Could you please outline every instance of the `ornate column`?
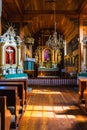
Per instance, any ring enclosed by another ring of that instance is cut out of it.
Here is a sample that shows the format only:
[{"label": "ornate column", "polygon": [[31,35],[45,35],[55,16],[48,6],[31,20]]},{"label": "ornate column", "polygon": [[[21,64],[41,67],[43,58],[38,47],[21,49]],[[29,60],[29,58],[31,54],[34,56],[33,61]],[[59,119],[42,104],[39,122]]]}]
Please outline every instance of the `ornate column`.
[{"label": "ornate column", "polygon": [[5,64],[4,52],[4,48],[3,47],[5,43],[3,42],[1,43],[0,44],[0,66],[4,66]]},{"label": "ornate column", "polygon": [[55,62],[57,65],[57,58],[58,50],[56,50],[55,53]]},{"label": "ornate column", "polygon": [[19,69],[20,65],[20,54],[21,56],[20,49],[20,45],[18,43],[17,48],[17,66]]},{"label": "ornate column", "polygon": [[1,42],[3,43],[0,43],[0,72],[1,76],[2,74],[5,69],[5,64],[4,51],[4,47],[3,47],[5,43]]},{"label": "ornate column", "polygon": [[53,49],[52,51],[52,63],[56,62],[55,61],[55,54]]},{"label": "ornate column", "polygon": [[42,61],[42,58],[41,49],[39,49],[39,63],[43,62]]},{"label": "ornate column", "polygon": [[[32,58],[32,54],[33,50],[32,52],[32,47],[34,43],[34,38],[30,37],[26,37],[25,40],[26,51],[27,49],[29,53],[29,58]],[[26,52],[25,53],[26,55]]]}]

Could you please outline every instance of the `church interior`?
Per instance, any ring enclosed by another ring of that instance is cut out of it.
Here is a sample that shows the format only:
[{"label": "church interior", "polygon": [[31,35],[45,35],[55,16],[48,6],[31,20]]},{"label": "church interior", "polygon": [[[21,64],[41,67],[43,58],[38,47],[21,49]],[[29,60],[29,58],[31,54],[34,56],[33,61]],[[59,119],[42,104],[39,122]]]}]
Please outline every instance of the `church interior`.
[{"label": "church interior", "polygon": [[30,0],[0,0],[0,130],[83,130],[87,130],[87,0]]}]

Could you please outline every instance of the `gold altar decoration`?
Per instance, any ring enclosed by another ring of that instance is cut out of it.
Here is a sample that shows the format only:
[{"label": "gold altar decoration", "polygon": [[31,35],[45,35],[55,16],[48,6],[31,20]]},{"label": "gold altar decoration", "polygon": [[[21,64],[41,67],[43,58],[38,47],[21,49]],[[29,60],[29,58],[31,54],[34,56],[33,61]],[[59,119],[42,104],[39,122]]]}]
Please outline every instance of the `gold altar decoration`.
[{"label": "gold altar decoration", "polygon": [[[35,59],[36,65],[37,63],[40,68],[45,68],[43,69],[48,68],[57,68],[57,63],[58,65],[61,61],[61,55],[59,50],[55,50],[47,47],[45,46],[38,46],[37,50],[36,48],[35,57]],[[48,58],[46,59],[44,58],[46,49],[49,53],[48,54]]]},{"label": "gold altar decoration", "polygon": [[11,25],[6,32],[2,35],[0,37],[0,60],[1,58],[0,63],[0,75],[13,74],[18,73],[22,73],[23,71],[23,66],[21,58],[21,48],[20,48],[22,41],[20,37],[21,36],[16,35],[16,34],[14,29]]}]

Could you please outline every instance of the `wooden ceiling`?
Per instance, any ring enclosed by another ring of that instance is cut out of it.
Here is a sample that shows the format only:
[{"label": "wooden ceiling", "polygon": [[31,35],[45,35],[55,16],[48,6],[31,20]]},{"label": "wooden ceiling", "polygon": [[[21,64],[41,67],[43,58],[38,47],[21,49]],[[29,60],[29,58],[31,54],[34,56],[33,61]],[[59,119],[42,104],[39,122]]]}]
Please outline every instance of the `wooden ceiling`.
[{"label": "wooden ceiling", "polygon": [[25,30],[29,30],[24,32],[26,33],[26,32],[28,33],[28,31],[32,33],[33,34],[37,32],[41,29],[46,28],[53,28],[54,26],[54,18],[56,19],[56,23],[57,29],[59,32],[63,33],[65,37],[67,40],[68,41],[70,40],[70,36],[72,37],[77,34],[78,34],[78,26],[79,16],[82,15],[85,20],[87,17],[87,0],[51,0],[2,0],[3,4],[2,2],[3,7],[2,11],[2,15],[7,21],[12,22],[19,22],[28,23],[25,25],[27,25]]}]

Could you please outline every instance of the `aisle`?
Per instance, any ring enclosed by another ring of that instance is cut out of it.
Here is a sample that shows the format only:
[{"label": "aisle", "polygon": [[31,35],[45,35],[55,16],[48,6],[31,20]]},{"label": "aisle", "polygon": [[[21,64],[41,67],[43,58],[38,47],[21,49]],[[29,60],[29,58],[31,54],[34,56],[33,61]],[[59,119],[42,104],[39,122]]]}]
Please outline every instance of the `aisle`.
[{"label": "aisle", "polygon": [[83,111],[79,108],[78,103],[78,96],[76,92],[68,88],[66,90],[64,87],[56,88],[51,87],[49,88],[44,87],[46,88],[36,87],[38,88],[33,88],[29,95],[29,99],[27,107],[25,112],[20,122],[20,125],[18,130],[86,130],[87,128],[87,115],[85,115]]}]

